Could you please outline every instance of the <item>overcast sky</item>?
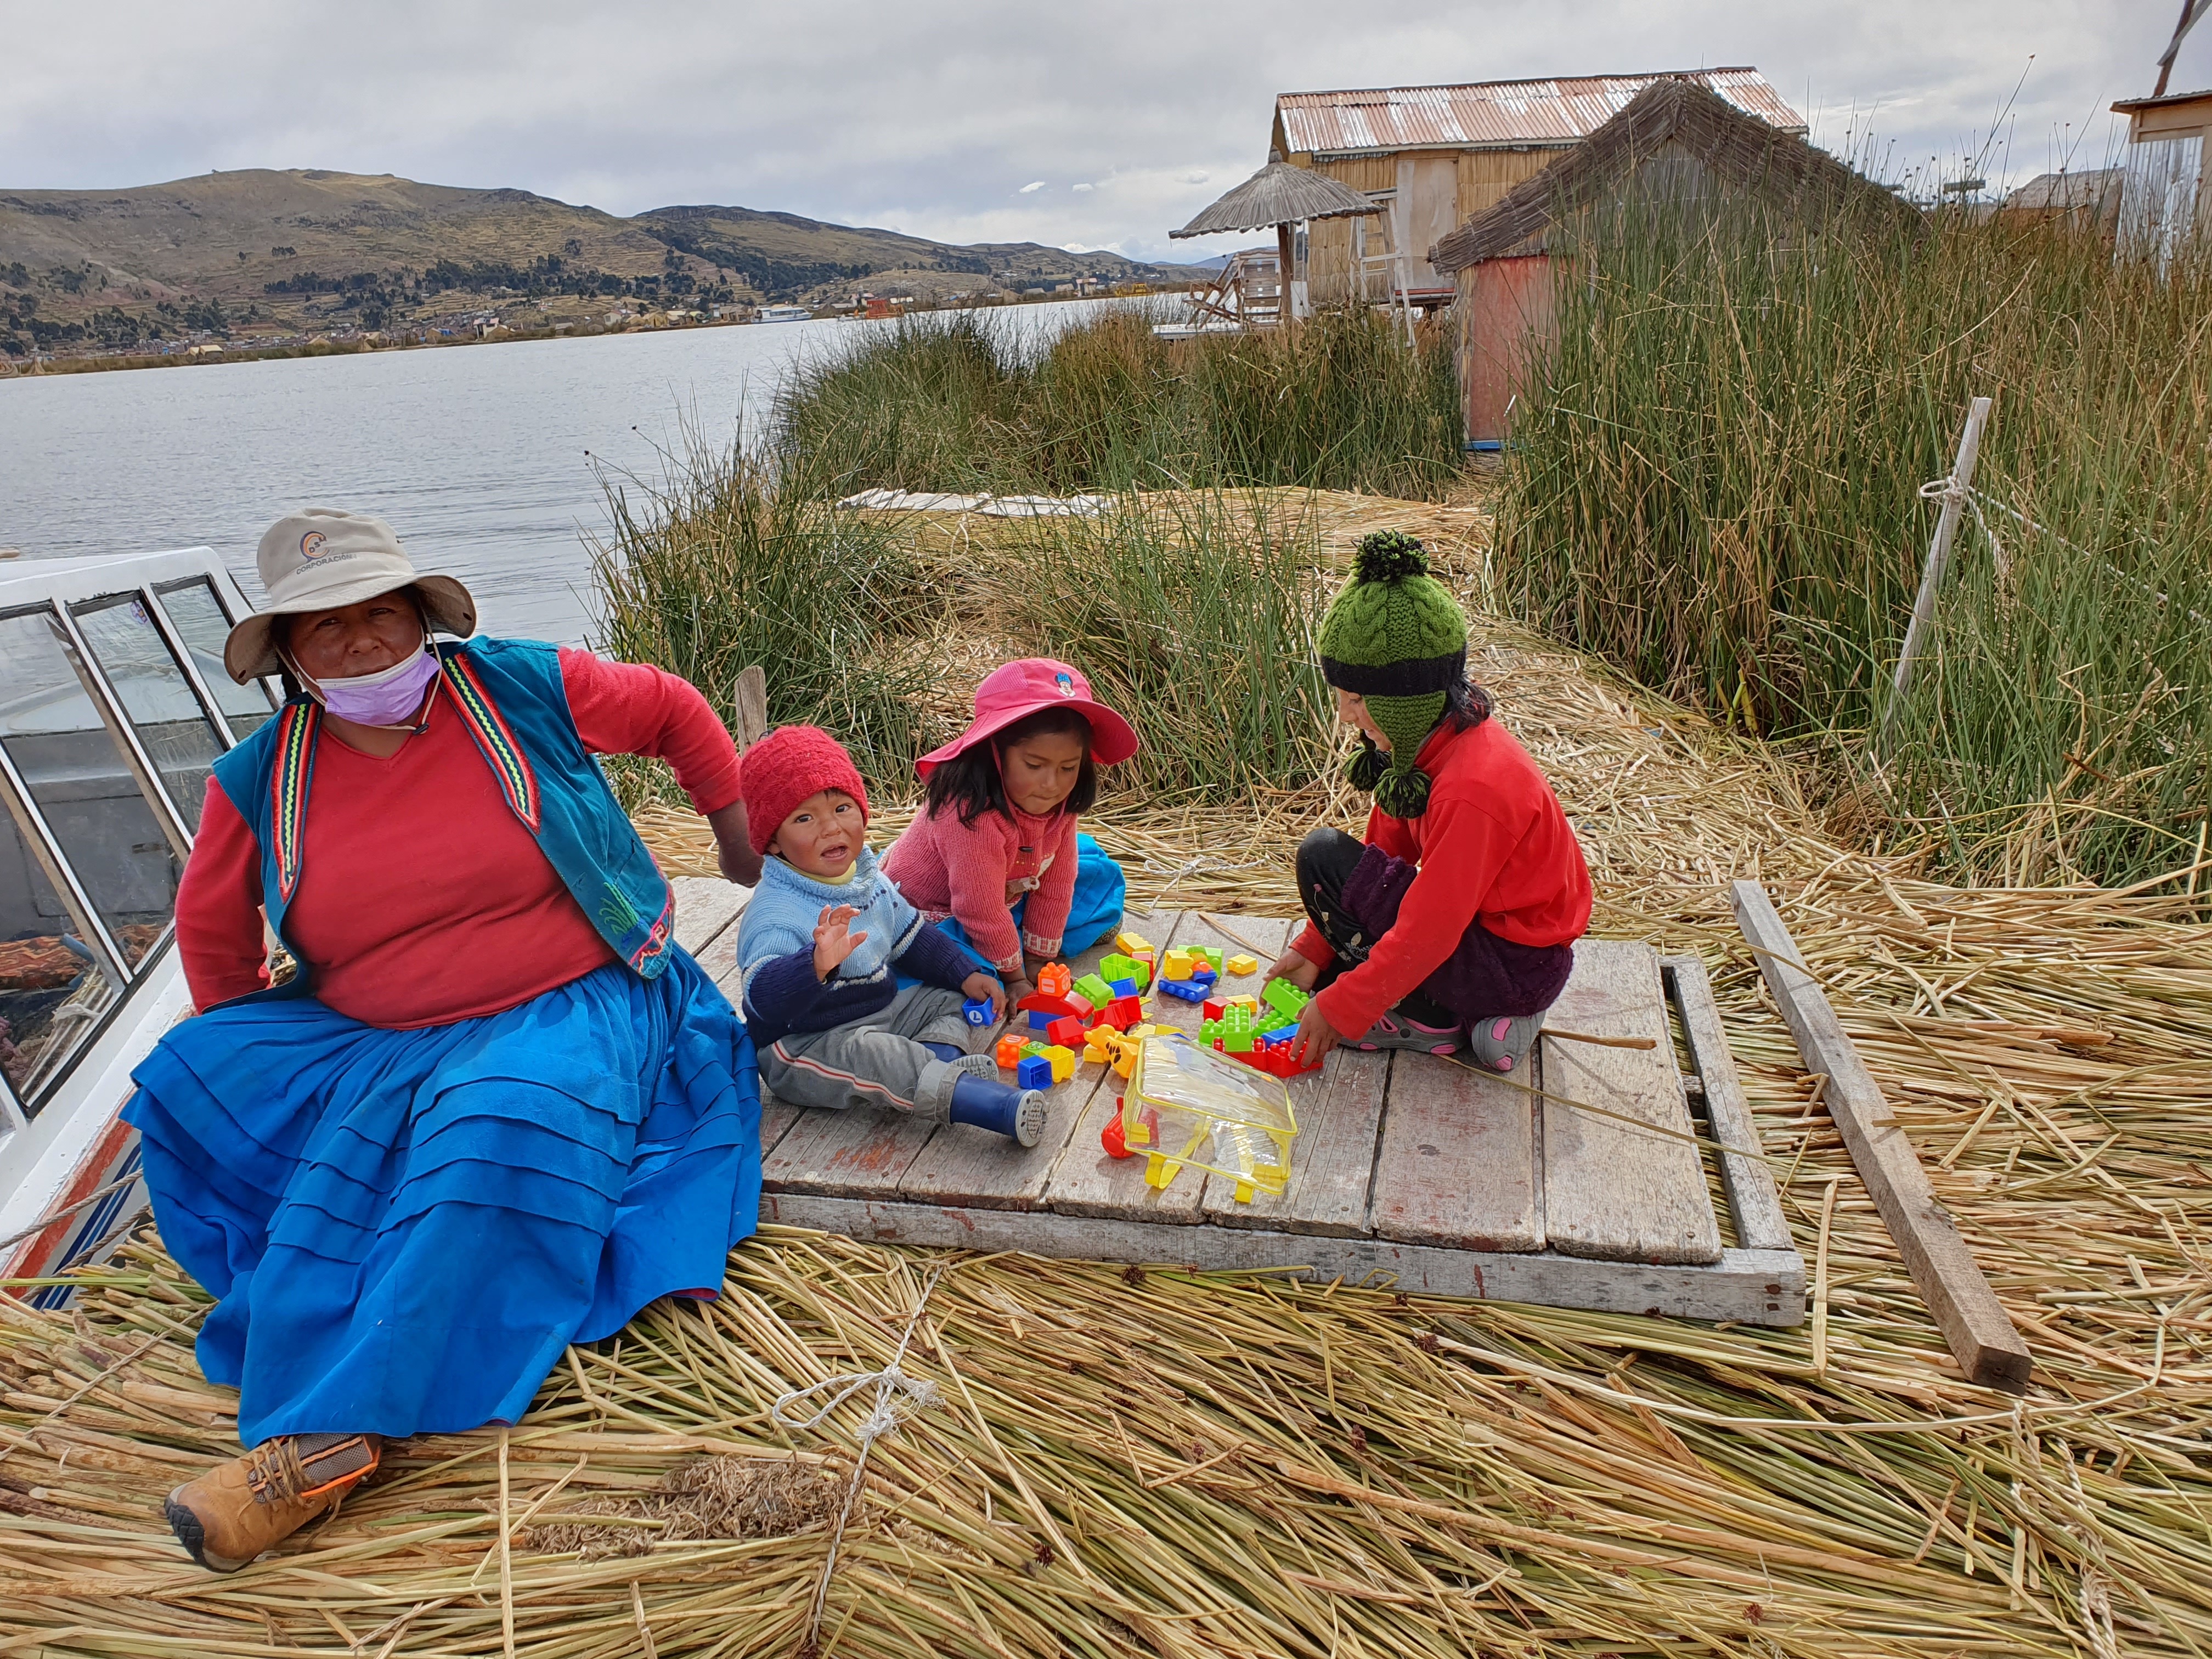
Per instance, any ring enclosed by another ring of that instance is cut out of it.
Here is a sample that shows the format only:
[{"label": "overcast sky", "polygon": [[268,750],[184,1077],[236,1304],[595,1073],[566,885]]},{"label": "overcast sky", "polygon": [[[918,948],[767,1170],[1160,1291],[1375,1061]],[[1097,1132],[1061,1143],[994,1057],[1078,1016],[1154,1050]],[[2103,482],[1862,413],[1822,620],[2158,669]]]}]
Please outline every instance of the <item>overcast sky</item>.
[{"label": "overcast sky", "polygon": [[[2179,0],[1505,0],[1399,9],[1326,0],[1119,0],[1109,5],[844,0],[771,3],[477,0],[115,0],[99,5],[0,0],[0,33],[12,61],[0,112],[0,188],[123,186],[241,167],[322,167],[476,186],[515,186],[623,214],[675,204],[729,203],[957,240],[1032,240],[1153,257],[1224,250],[1241,239],[1170,244],[1165,233],[1263,161],[1277,91],[1755,64],[1813,122],[1816,140],[1842,149],[1872,139],[1890,176],[1932,157],[1948,169],[1996,141],[1984,170],[1997,181],[2102,162],[2113,139],[2112,100],[2149,93]],[[2212,85],[2212,21],[2185,44],[2172,89]]]}]

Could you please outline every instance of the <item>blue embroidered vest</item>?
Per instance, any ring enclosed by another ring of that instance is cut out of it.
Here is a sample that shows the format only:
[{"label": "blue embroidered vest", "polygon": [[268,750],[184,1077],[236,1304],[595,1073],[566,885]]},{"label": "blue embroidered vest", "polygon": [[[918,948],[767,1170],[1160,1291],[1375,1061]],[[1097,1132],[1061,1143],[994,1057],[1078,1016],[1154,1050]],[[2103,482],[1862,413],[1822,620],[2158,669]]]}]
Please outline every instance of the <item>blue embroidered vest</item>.
[{"label": "blue embroidered vest", "polygon": [[[438,645],[444,689],[495,777],[505,799],[609,945],[641,977],[652,980],[667,966],[672,943],[673,894],[579,736],[568,703],[556,646],[538,641],[478,639],[459,646]],[[301,880],[306,826],[322,710],[302,695],[214,764],[216,776],[225,794],[252,830],[261,852],[263,898],[270,927],[301,963],[292,981],[240,1000],[310,994],[311,972],[284,930],[284,916]]]}]

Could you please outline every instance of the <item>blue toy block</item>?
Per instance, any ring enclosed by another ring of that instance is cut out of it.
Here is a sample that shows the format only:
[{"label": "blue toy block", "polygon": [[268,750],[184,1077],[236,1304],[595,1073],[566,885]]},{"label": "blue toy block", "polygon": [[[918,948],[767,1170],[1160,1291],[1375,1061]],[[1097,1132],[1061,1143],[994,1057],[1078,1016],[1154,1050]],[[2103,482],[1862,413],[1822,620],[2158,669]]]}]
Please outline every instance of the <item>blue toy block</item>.
[{"label": "blue toy block", "polygon": [[1297,1036],[1297,1027],[1293,1024],[1286,1024],[1278,1028],[1261,1031],[1256,1034],[1256,1040],[1261,1045],[1270,1046],[1287,1044]]},{"label": "blue toy block", "polygon": [[1139,987],[1135,980],[1126,978],[1109,981],[1109,987],[1117,999],[1139,995]]},{"label": "blue toy block", "polygon": [[1051,1061],[1042,1054],[1024,1057],[1016,1069],[1016,1085],[1024,1090],[1046,1089],[1052,1086],[1054,1081]]},{"label": "blue toy block", "polygon": [[1207,992],[1205,987],[1192,981],[1185,980],[1162,980],[1158,985],[1158,990],[1166,995],[1188,1002],[1201,1003],[1206,1000]]},{"label": "blue toy block", "polygon": [[963,1001],[962,1011],[963,1018],[969,1026],[981,1028],[993,1024],[994,1018],[992,1001],[988,999],[968,999]]},{"label": "blue toy block", "polygon": [[1210,988],[1218,982],[1218,975],[1216,972],[1201,965],[1194,968],[1192,973],[1188,976],[1188,981]]},{"label": "blue toy block", "polygon": [[1062,1017],[1047,1010],[1031,1010],[1029,1014],[1029,1028],[1035,1031],[1046,1031],[1054,1020]]}]

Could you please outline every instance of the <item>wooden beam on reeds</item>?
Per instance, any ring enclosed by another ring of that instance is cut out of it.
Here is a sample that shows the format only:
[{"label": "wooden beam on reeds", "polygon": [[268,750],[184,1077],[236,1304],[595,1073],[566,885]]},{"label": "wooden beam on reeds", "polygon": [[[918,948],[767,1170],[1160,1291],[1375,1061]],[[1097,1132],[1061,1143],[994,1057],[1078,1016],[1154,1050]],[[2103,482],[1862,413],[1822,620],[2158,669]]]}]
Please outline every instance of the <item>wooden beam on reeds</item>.
[{"label": "wooden beam on reeds", "polygon": [[1918,1157],[1815,979],[1804,968],[1796,946],[1760,884],[1740,879],[1731,888],[1735,915],[1808,1071],[1826,1076],[1822,1101],[1918,1289],[1966,1376],[1977,1383],[2020,1392],[2029,1381],[2032,1358],[1947,1212],[1936,1201]]},{"label": "wooden beam on reeds", "polygon": [[1881,734],[1884,743],[1909,690],[1918,655],[1933,625],[1933,615],[1952,547],[1977,465],[1979,442],[1993,401],[1989,397],[1973,398],[1964,428],[1953,471],[1946,483],[1939,520],[1923,567],[1923,576],[1893,678],[1893,690],[1883,715]]}]

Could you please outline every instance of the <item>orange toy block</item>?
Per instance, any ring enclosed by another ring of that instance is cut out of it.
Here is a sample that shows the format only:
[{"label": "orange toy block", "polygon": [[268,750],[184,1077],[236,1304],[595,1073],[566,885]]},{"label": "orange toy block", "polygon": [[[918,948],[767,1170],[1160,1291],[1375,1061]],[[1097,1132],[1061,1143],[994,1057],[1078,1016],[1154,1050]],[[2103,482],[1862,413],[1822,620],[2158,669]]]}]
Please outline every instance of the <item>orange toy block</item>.
[{"label": "orange toy block", "polygon": [[1025,1040],[1022,1036],[1011,1032],[1000,1037],[996,1045],[994,1056],[997,1066],[1002,1069],[1013,1070],[1018,1066]]},{"label": "orange toy block", "polygon": [[1058,998],[1066,998],[1073,988],[1073,979],[1070,969],[1065,963],[1053,963],[1040,969],[1036,981],[1037,989],[1043,995]]}]

